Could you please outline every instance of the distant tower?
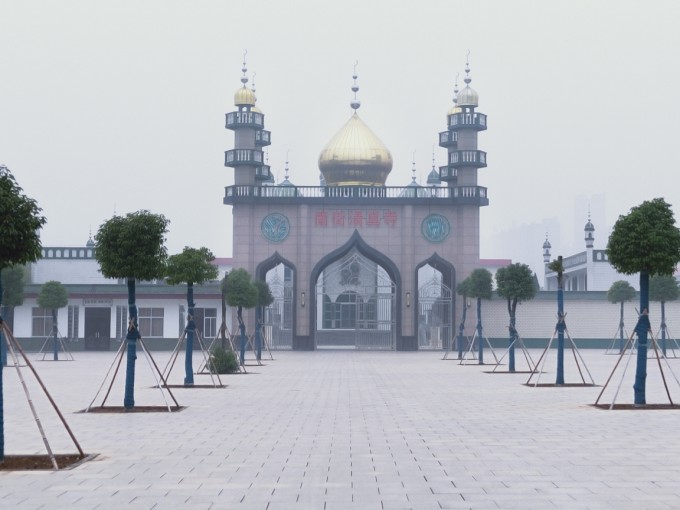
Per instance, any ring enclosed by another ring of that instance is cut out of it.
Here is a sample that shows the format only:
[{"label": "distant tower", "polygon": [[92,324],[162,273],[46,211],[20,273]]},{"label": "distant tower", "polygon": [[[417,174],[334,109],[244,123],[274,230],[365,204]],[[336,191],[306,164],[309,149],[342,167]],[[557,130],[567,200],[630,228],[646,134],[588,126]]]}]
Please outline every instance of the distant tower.
[{"label": "distant tower", "polygon": [[594,245],[594,233],[595,229],[590,219],[590,212],[588,215],[588,220],[584,228],[586,248],[588,249],[592,249]]},{"label": "distant tower", "polygon": [[448,165],[440,167],[440,179],[450,187],[461,186],[477,186],[477,169],[487,166],[485,152],[478,150],[478,132],[487,129],[487,115],[474,111],[478,105],[478,94],[469,85],[471,81],[469,63],[469,59],[466,64],[464,81],[466,85],[461,91],[455,89],[454,105],[447,114],[448,130],[439,133],[439,145],[448,149]]},{"label": "distant tower", "polygon": [[546,239],[544,243],[543,244],[543,258],[544,264],[546,264],[550,263],[551,259],[551,245],[548,239],[548,235],[546,232]]},{"label": "distant tower", "polygon": [[234,93],[234,103],[238,110],[226,114],[226,128],[235,131],[234,149],[225,151],[225,166],[235,168],[235,185],[242,185],[251,186],[258,185],[270,179],[270,168],[265,163],[262,147],[270,145],[270,132],[264,129],[264,115],[255,105],[256,101],[255,90],[247,87],[248,77],[246,76],[247,70],[244,53],[244,58],[241,81],[243,85]]}]

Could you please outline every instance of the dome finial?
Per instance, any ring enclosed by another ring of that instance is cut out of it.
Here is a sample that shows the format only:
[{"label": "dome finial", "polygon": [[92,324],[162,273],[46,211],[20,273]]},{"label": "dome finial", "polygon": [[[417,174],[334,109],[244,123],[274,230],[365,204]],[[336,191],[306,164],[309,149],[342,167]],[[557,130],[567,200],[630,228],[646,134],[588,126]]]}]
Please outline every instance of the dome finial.
[{"label": "dome finial", "polygon": [[350,104],[351,108],[356,111],[360,107],[361,103],[358,99],[356,94],[359,89],[356,81],[358,76],[357,77],[357,72],[358,60],[354,63],[353,80],[353,84],[351,90],[353,91],[354,95],[353,99]]},{"label": "dome finial", "polygon": [[416,169],[415,156],[416,152],[414,149],[412,157],[412,182],[415,183],[416,181]]},{"label": "dome finial", "polygon": [[256,92],[256,88],[255,81],[256,73],[253,73],[251,81],[252,81],[251,88],[251,89],[254,93]]},{"label": "dome finial", "polygon": [[478,94],[469,85],[472,80],[470,76],[470,70],[469,59],[470,51],[468,50],[466,59],[465,74],[464,81],[466,85],[457,95],[457,106],[464,108],[477,107],[478,105]]},{"label": "dome finial", "polygon": [[245,85],[248,81],[247,73],[247,69],[246,60],[247,50],[245,50],[243,54],[243,59],[242,72],[243,74],[241,78],[241,82]]},{"label": "dome finial", "polygon": [[288,180],[289,178],[289,151],[288,149],[286,153],[285,170],[285,179]]},{"label": "dome finial", "polygon": [[469,85],[471,81],[470,72],[469,62],[470,50],[468,50],[466,58],[466,66],[465,71],[466,75],[464,79],[464,82]]}]

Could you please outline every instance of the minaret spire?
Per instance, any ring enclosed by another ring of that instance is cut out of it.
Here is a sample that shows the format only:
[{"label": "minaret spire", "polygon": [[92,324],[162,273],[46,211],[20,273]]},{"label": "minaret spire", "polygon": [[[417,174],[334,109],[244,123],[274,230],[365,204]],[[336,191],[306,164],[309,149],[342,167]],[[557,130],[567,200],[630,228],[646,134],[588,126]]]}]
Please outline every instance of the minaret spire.
[{"label": "minaret spire", "polygon": [[353,80],[353,84],[351,89],[354,93],[354,97],[350,103],[351,108],[356,111],[360,107],[361,103],[357,97],[357,93],[360,87],[357,84],[357,71],[356,71],[358,64],[358,59],[354,65]]}]

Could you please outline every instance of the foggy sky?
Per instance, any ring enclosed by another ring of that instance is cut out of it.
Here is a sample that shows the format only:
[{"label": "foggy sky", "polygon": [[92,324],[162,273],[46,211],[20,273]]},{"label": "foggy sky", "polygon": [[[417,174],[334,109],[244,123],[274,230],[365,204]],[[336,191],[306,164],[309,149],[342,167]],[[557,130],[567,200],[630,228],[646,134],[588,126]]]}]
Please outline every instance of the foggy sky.
[{"label": "foggy sky", "polygon": [[248,76],[255,76],[258,101],[273,139],[267,157],[278,182],[283,180],[286,157],[294,185],[318,185],[318,154],[349,117],[353,66],[358,60],[359,115],[393,153],[394,166],[386,184],[396,186],[409,184],[415,152],[416,179],[423,184],[432,166],[433,147],[436,167],[446,163],[446,150],[437,146],[438,133],[445,129],[457,73],[461,85],[468,50],[473,87],[480,95],[478,110],[488,115],[489,130],[479,134],[479,148],[488,153],[488,167],[479,170],[479,185],[488,187],[490,205],[482,209],[482,258],[508,258],[530,264],[542,281],[541,247],[547,231],[555,257],[583,250],[583,229],[590,208],[598,248],[602,248],[616,218],[644,200],[662,196],[679,212],[680,190],[677,137],[680,132],[680,30],[680,5],[674,1],[417,1],[166,1],[0,1],[0,162],[9,167],[28,196],[37,200],[49,222],[42,232],[43,246],[81,246],[106,218],[142,209],[164,214],[171,220],[167,246],[172,255],[187,246],[208,246],[216,256],[231,256],[231,209],[223,204],[224,187],[233,183],[233,169],[224,167],[224,151],[233,148],[233,133],[224,128],[224,113],[234,110],[233,94],[240,85],[242,54],[247,49]]}]

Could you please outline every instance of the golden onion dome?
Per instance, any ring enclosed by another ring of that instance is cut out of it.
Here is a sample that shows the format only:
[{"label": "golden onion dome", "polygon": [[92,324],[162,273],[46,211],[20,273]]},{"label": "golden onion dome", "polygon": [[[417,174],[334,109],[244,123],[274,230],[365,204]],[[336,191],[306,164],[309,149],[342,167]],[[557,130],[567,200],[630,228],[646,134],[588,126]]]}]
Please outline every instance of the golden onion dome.
[{"label": "golden onion dome", "polygon": [[319,167],[327,186],[344,185],[359,185],[384,186],[393,164],[392,155],[386,147],[359,117],[355,111],[351,118],[335,135],[321,152],[318,161]]},{"label": "golden onion dome", "polygon": [[235,106],[254,106],[256,101],[255,93],[244,84],[244,86],[240,88],[235,92],[234,97],[234,102]]},{"label": "golden onion dome", "polygon": [[461,113],[462,109],[456,104],[450,108],[447,113],[447,116],[459,113]]}]

